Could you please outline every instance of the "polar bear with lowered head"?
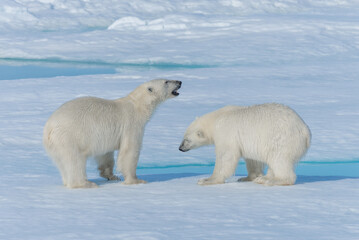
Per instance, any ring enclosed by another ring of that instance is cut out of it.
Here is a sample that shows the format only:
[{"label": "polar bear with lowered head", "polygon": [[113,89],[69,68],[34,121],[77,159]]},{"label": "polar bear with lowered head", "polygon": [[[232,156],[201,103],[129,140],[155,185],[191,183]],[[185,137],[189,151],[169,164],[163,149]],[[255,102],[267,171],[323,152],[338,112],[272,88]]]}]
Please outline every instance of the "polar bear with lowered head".
[{"label": "polar bear with lowered head", "polygon": [[156,107],[165,100],[180,95],[177,91],[181,86],[181,82],[172,80],[160,79],[147,82],[139,86],[127,96],[114,100],[109,100],[93,97],[84,97],[72,100],[64,104],[51,115],[44,128],[43,139],[44,146],[48,154],[52,159],[60,171],[64,185],[70,188],[91,187],[96,187],[96,184],[87,180],[86,171],[86,159],[92,156],[96,159],[101,176],[110,180],[114,180],[118,178],[113,174],[114,160],[114,151],[118,150],[117,164],[118,170],[124,175],[124,184],[133,184],[144,183],[145,181],[138,179],[136,175],[136,169],[141,147],[146,123],[148,122]]},{"label": "polar bear with lowered head", "polygon": [[[202,185],[219,184],[224,183],[227,178],[233,175],[238,164],[239,158],[244,158],[248,172],[248,176],[240,181],[253,181],[257,183],[268,185],[292,185],[296,182],[295,165],[304,155],[310,146],[311,134],[308,127],[295,111],[288,107],[280,104],[270,103],[268,104],[256,105],[247,107],[239,106],[228,106],[207,114],[196,119],[188,128],[179,149],[184,152],[206,145],[214,144],[216,155],[215,167],[212,176],[206,179],[201,179],[198,183]],[[267,175],[263,176],[263,171],[265,164],[268,165]]]}]

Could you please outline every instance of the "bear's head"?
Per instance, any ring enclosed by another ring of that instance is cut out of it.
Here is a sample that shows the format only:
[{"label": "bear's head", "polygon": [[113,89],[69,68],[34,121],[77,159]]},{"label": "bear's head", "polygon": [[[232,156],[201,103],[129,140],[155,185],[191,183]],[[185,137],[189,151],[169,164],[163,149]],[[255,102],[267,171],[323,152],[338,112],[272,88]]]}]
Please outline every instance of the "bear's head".
[{"label": "bear's head", "polygon": [[206,136],[205,125],[205,123],[200,119],[202,118],[196,118],[187,129],[182,142],[179,148],[180,151],[185,152],[189,151],[189,150],[197,148],[206,145],[210,145],[209,136]]},{"label": "bear's head", "polygon": [[143,104],[148,105],[156,105],[170,98],[175,97],[179,95],[178,90],[181,86],[182,82],[175,80],[160,79],[156,79],[148,82],[144,83],[134,90],[130,95],[135,99],[140,100]]}]

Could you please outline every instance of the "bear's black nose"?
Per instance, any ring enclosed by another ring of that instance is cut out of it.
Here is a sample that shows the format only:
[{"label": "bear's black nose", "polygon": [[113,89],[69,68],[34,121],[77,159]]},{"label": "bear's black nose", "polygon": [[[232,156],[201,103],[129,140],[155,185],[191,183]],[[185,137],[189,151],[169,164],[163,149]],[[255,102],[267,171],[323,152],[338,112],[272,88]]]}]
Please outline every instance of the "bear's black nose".
[{"label": "bear's black nose", "polygon": [[176,81],[176,84],[180,85],[178,86],[181,87],[182,83],[181,81]]},{"label": "bear's black nose", "polygon": [[188,150],[189,149],[185,149],[182,143],[179,148],[180,151],[183,152],[187,152]]}]

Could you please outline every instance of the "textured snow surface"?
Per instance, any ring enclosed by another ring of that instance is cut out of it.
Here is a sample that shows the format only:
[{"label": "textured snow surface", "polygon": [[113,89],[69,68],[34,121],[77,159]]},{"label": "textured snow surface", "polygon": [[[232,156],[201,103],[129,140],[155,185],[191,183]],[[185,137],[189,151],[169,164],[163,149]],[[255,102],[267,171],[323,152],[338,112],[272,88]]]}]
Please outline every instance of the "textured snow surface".
[{"label": "textured snow surface", "polygon": [[203,187],[196,185],[197,176],[193,177],[182,174],[172,175],[146,175],[141,177],[152,182],[144,185],[126,186],[116,183],[109,184],[99,179],[97,183],[102,184],[99,189],[69,190],[59,186],[51,176],[21,176],[27,182],[10,189],[3,189],[4,179],[1,179],[2,192],[7,194],[1,198],[1,214],[0,236],[4,239],[199,239],[331,239],[357,239],[359,233],[358,222],[358,179],[301,177],[297,185],[290,187],[266,187],[251,183],[242,183],[232,182],[217,186]]},{"label": "textured snow surface", "polygon": [[[59,239],[262,239],[285,240],[289,239],[318,240],[336,239],[359,240],[359,79],[359,23],[358,18],[359,4],[356,0],[318,1],[265,1],[234,0],[198,1],[140,0],[136,1],[54,0],[2,0],[0,4],[0,65],[16,67],[22,65],[109,68],[117,74],[7,80],[0,80],[0,224],[0,239]],[[112,99],[124,96],[143,82],[160,77],[181,80],[183,84],[179,96],[161,105],[147,126],[140,157],[138,175],[150,183],[128,187],[118,182],[108,182],[98,176],[94,162],[90,160],[88,164],[88,178],[101,186],[96,189],[66,189],[62,185],[58,171],[44,152],[41,141],[43,127],[50,114],[64,102],[77,97],[88,95]],[[251,183],[236,182],[245,172],[245,166],[240,163],[236,176],[230,178],[226,184],[206,187],[198,186],[196,181],[211,174],[215,157],[213,147],[207,147],[184,153],[177,151],[185,130],[195,117],[229,104],[244,105],[258,104],[266,102],[279,102],[294,108],[312,130],[312,146],[298,168],[297,185],[286,187],[267,187]],[[6,74],[0,71],[0,79],[6,79]]]},{"label": "textured snow surface", "polygon": [[359,28],[357,14],[359,7],[358,1],[269,1],[265,0],[255,1],[192,1],[145,0],[133,1],[116,1],[106,0],[102,1],[66,0],[41,1],[31,0],[2,0],[0,7],[0,57],[8,59],[55,60],[113,64],[119,66],[124,63],[152,65],[175,63],[179,64],[214,65],[219,66],[266,65],[308,62],[332,62],[338,59],[345,61],[358,61]]}]

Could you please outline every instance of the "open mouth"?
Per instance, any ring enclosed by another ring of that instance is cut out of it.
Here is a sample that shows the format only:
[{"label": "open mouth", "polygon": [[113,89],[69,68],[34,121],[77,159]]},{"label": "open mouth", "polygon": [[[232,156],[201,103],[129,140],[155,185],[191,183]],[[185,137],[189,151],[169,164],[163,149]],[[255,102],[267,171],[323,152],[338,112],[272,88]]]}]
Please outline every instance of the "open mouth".
[{"label": "open mouth", "polygon": [[178,91],[181,87],[181,83],[183,82],[177,81],[177,87],[172,91],[172,95],[177,96],[179,95]]},{"label": "open mouth", "polygon": [[172,91],[172,95],[177,96],[180,94],[176,91],[179,89],[176,89]]}]

